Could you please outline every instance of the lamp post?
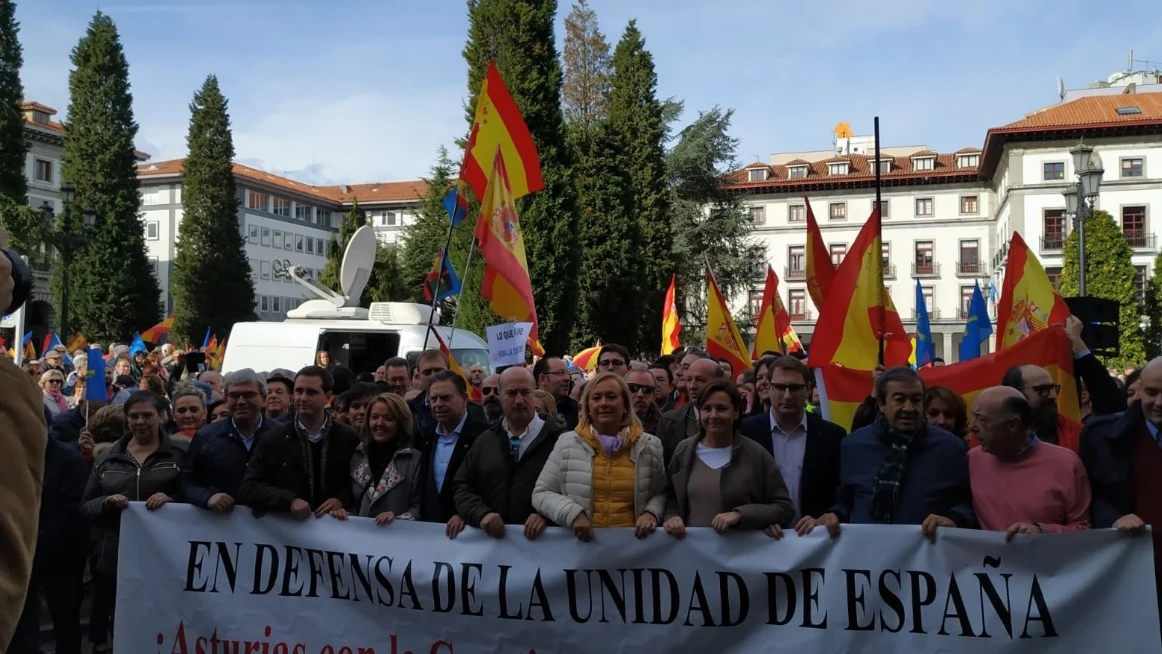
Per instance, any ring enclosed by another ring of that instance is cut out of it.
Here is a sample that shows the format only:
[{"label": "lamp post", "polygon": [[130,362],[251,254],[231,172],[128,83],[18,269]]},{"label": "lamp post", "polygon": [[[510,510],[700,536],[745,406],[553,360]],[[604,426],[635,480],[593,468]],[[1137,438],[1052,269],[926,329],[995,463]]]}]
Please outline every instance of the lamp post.
[{"label": "lamp post", "polygon": [[[62,260],[60,327],[62,338],[68,339],[70,335],[68,328],[69,274],[73,256],[78,248],[87,243],[89,231],[95,226],[95,211],[86,208],[82,213],[81,233],[73,232],[71,209],[75,194],[75,187],[66,184],[61,187],[63,220],[60,228],[50,230],[50,240],[53,247],[60,253]],[[51,225],[54,212],[50,204],[46,201],[41,207]]]},{"label": "lamp post", "polygon": [[1074,228],[1077,232],[1079,252],[1078,257],[1078,295],[1082,297],[1086,296],[1086,272],[1085,223],[1091,215],[1097,200],[1104,171],[1099,157],[1093,156],[1093,148],[1082,143],[1068,150],[1073,159],[1076,181],[1072,187],[1063,192],[1066,203],[1066,212],[1074,218]]}]

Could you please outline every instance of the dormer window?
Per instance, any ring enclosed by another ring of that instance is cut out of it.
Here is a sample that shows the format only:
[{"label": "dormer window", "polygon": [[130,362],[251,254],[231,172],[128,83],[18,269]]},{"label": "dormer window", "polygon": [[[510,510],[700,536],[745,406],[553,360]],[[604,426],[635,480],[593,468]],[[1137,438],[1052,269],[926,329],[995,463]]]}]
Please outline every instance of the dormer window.
[{"label": "dormer window", "polygon": [[788,166],[788,175],[789,179],[805,179],[808,175],[808,166],[804,165]]},{"label": "dormer window", "polygon": [[828,175],[846,175],[849,171],[850,163],[845,161],[843,162],[830,163],[828,166]]},{"label": "dormer window", "polygon": [[765,181],[768,177],[768,173],[767,169],[761,168],[748,169],[748,182],[754,182]]},{"label": "dormer window", "polygon": [[957,164],[958,168],[973,168],[979,165],[979,154],[965,154],[963,155],[959,155],[957,159]]},{"label": "dormer window", "polygon": [[50,117],[48,113],[34,109],[33,114],[33,123],[48,125],[50,121]]},{"label": "dormer window", "polygon": [[912,159],[914,170],[921,171],[929,171],[934,169],[935,165],[935,157],[918,157]]},{"label": "dormer window", "polygon": [[[891,169],[892,159],[879,159],[879,170],[880,174],[886,174],[890,173]],[[873,167],[870,171],[874,174],[875,170]]]}]

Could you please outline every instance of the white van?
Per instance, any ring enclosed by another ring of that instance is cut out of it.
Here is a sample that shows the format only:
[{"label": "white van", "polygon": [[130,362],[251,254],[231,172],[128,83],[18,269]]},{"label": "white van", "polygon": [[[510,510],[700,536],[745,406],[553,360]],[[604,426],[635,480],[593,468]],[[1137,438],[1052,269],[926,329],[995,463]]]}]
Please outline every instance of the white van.
[{"label": "white van", "polygon": [[408,303],[372,303],[369,308],[358,307],[358,301],[368,280],[375,257],[376,241],[372,227],[363,226],[353,234],[345,251],[340,274],[342,295],[316,283],[295,267],[287,268],[287,274],[318,298],[306,301],[288,313],[284,322],[251,322],[235,324],[229,336],[222,371],[227,372],[245,368],[264,371],[282,368],[294,371],[315,363],[317,351],[327,350],[333,363],[347,367],[355,373],[372,372],[391,357],[405,357],[413,367],[422,350],[439,348],[437,339],[428,332],[436,329],[464,370],[479,364],[491,373],[489,350],[486,342],[470,331],[445,327],[429,327],[430,322],[439,322],[430,306]]}]

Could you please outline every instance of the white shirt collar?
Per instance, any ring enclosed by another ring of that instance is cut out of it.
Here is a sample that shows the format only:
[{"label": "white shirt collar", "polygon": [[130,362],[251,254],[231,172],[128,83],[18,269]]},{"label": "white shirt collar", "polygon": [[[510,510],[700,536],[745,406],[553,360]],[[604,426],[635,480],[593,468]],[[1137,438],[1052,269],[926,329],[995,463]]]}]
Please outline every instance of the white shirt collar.
[{"label": "white shirt collar", "polygon": [[510,436],[522,439],[529,436],[534,437],[540,432],[545,422],[534,410],[532,419],[526,427],[524,431],[518,434],[513,432],[510,428],[507,418],[504,419],[502,425],[505,430]]},{"label": "white shirt collar", "polygon": [[[789,433],[785,432],[779,427],[774,414],[774,407],[768,412],[772,434],[776,431],[789,435]],[[798,426],[806,434],[808,430],[807,414],[808,412],[804,410],[802,418]]]}]

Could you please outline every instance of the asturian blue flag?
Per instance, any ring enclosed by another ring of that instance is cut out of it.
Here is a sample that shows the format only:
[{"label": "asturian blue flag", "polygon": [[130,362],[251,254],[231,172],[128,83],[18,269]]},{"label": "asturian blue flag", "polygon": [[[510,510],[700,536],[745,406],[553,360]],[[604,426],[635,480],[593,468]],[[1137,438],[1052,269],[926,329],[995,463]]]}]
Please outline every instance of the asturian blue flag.
[{"label": "asturian blue flag", "polygon": [[443,201],[443,205],[449,216],[453,227],[459,225],[467,215],[468,211],[468,201],[465,194],[466,186],[464,182],[457,180],[452,186],[448,193]]},{"label": "asturian blue flag", "polygon": [[461,283],[451,263],[446,250],[441,249],[434,262],[433,267],[424,280],[424,295],[428,302],[444,300],[461,292]]},{"label": "asturian blue flag", "polygon": [[933,364],[935,358],[935,349],[931,331],[928,313],[920,281],[917,279],[916,290],[916,311],[917,315],[916,336],[916,349],[915,364],[917,368],[922,368]]},{"label": "asturian blue flag", "polygon": [[202,346],[203,349],[209,347],[211,339],[211,327],[207,327]]},{"label": "asturian blue flag", "polygon": [[108,401],[106,381],[106,362],[100,349],[88,348],[86,381],[86,400],[104,402]]},{"label": "asturian blue flag", "polygon": [[136,355],[137,352],[148,353],[148,348],[142,338],[141,333],[135,333],[129,349],[129,353],[131,357]]},{"label": "asturian blue flag", "polygon": [[979,357],[982,344],[986,341],[993,332],[993,330],[984,297],[978,284],[974,284],[974,290],[968,311],[965,333],[960,345],[959,360],[964,361]]}]

